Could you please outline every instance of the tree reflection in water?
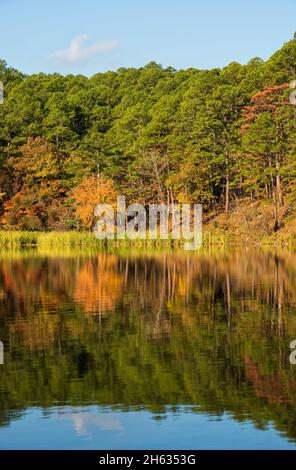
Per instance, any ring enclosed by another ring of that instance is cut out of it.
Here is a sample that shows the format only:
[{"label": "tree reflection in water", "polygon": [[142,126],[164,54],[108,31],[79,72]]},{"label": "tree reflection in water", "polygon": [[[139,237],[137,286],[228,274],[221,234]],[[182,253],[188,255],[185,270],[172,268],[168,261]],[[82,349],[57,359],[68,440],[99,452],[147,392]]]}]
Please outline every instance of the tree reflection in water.
[{"label": "tree reflection in water", "polygon": [[120,407],[125,410],[139,406],[157,414],[181,404],[191,406],[192,412],[205,411],[218,415],[227,411],[237,420],[250,419],[261,429],[270,421],[290,439],[296,440],[296,367],[289,364],[289,344],[296,336],[296,253],[283,251],[275,253],[258,249],[221,251],[138,253],[133,252],[43,255],[37,252],[7,253],[0,256],[0,336],[5,348],[5,364],[0,367],[0,424],[4,425],[19,416],[28,407],[36,405],[46,408],[53,406],[95,404]]}]

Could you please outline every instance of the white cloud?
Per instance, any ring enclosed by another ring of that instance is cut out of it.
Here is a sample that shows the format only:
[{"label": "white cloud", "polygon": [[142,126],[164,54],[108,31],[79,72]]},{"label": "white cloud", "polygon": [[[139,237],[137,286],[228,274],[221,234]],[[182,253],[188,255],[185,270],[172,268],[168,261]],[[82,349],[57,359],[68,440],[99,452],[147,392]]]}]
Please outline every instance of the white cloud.
[{"label": "white cloud", "polygon": [[111,415],[103,414],[99,414],[92,412],[80,412],[76,413],[67,413],[60,418],[65,419],[72,421],[73,427],[77,433],[77,434],[85,436],[92,434],[92,428],[99,428],[108,431],[122,431],[122,425],[120,421],[115,416]]},{"label": "white cloud", "polygon": [[71,41],[69,46],[67,49],[55,52],[50,55],[49,59],[59,63],[74,63],[88,59],[98,54],[110,51],[118,47],[119,43],[117,40],[107,41],[100,41],[88,46],[82,44],[88,39],[88,35],[82,35],[77,37],[76,37]]}]

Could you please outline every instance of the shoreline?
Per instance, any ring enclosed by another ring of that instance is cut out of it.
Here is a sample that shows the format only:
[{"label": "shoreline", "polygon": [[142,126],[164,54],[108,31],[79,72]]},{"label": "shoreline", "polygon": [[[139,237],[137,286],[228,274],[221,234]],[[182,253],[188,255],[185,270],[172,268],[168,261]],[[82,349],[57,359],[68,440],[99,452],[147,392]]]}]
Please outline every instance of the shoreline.
[{"label": "shoreline", "polygon": [[[160,239],[153,240],[151,239],[139,239],[131,240],[126,238],[121,240],[113,239],[98,240],[92,232],[80,232],[72,231],[64,232],[52,231],[48,232],[8,231],[3,231],[0,231],[0,249],[16,248],[55,247],[87,247],[91,248],[102,247],[146,247],[151,248],[155,247],[162,248],[182,248],[186,240]],[[265,236],[257,238],[242,238],[242,235],[238,236],[228,233],[218,232],[214,230],[210,231],[205,230],[203,236],[202,247],[218,246],[223,247],[236,247],[240,248],[248,246],[257,247],[296,247],[296,236],[291,234],[287,236],[274,234],[270,236]],[[199,248],[195,250],[185,250],[196,252]]]}]

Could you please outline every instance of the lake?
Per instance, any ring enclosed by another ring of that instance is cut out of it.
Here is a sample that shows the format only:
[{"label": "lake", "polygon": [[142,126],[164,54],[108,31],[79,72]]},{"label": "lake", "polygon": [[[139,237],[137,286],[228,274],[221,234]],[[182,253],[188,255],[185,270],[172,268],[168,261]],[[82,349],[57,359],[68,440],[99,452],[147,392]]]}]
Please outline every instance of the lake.
[{"label": "lake", "polygon": [[248,248],[244,249],[204,249],[195,253],[180,250],[148,251],[140,247],[133,250],[78,251],[64,250],[48,252],[35,249],[0,252],[0,338],[4,346],[4,364],[0,366],[0,449],[296,449],[296,365],[290,365],[290,342],[296,338],[296,251]]}]

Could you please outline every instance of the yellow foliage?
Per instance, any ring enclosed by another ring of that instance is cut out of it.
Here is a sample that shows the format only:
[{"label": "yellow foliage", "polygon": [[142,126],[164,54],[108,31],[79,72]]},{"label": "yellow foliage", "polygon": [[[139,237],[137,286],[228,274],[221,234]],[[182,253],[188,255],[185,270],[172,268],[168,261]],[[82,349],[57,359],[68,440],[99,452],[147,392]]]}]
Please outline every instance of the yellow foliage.
[{"label": "yellow foliage", "polygon": [[101,178],[92,177],[85,177],[78,186],[71,191],[71,195],[75,202],[75,209],[85,229],[91,229],[94,219],[94,209],[97,204],[110,204],[115,206],[118,194],[111,179],[100,177]]}]

